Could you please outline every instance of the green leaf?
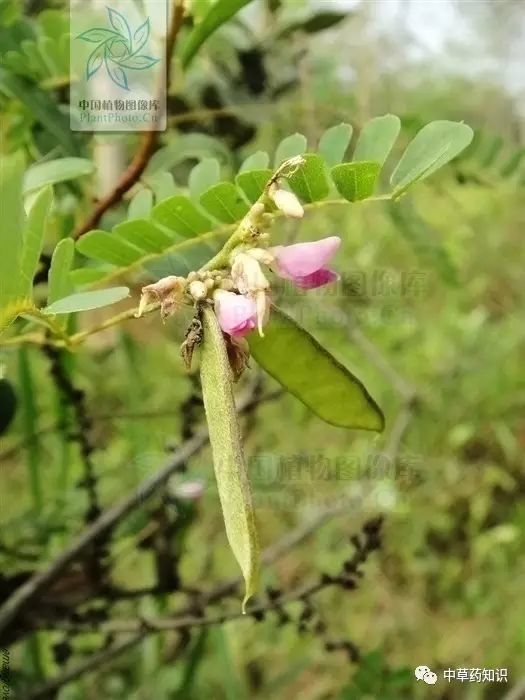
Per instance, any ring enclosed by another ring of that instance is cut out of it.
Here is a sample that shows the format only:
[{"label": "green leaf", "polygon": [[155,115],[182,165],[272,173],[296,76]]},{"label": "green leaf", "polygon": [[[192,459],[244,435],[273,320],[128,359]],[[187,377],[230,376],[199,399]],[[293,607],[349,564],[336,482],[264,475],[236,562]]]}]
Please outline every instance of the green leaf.
[{"label": "green leaf", "polygon": [[326,197],[330,191],[330,187],[326,175],[326,166],[324,160],[316,154],[304,154],[305,161],[287,180],[293,191],[302,199],[307,202],[313,202],[318,201]]},{"label": "green leaf", "polygon": [[73,261],[75,247],[73,239],[67,238],[61,240],[54,249],[48,276],[48,302],[52,303],[65,296],[71,291],[70,272]]},{"label": "green leaf", "polygon": [[270,160],[268,153],[261,151],[257,151],[244,160],[240,168],[238,173],[243,173],[247,171],[258,170],[263,170],[268,168]]},{"label": "green leaf", "polygon": [[346,123],[342,123],[326,130],[321,137],[318,148],[318,152],[324,159],[329,167],[331,167],[339,163],[343,160],[351,139],[352,133],[352,126]]},{"label": "green leaf", "polygon": [[360,133],[353,156],[353,161],[371,161],[379,163],[382,167],[389,154],[399,134],[401,124],[399,119],[396,115],[389,114],[372,119],[364,126]]},{"label": "green leaf", "polygon": [[204,192],[200,198],[200,202],[203,207],[218,220],[225,223],[234,223],[240,220],[248,212],[249,208],[237,189],[231,182],[222,182]]},{"label": "green leaf", "polygon": [[205,158],[192,169],[189,176],[188,185],[192,199],[198,200],[203,192],[219,182],[220,176],[220,167],[218,161],[212,158]]},{"label": "green leaf", "polygon": [[473,137],[473,132],[471,128],[463,123],[447,121],[433,121],[421,129],[409,145],[400,160],[391,177],[391,183],[394,188],[394,194],[399,195],[414,183],[427,177],[454,158],[469,145]]},{"label": "green leaf", "polygon": [[255,523],[255,517],[234,400],[232,384],[232,377],[223,336],[214,312],[210,307],[205,307],[202,312],[203,336],[200,371],[203,397],[208,425],[215,472],[228,541],[241,569],[245,582],[245,594],[243,602],[243,613],[247,601],[256,591],[259,563],[259,549]]},{"label": "green leaf", "polygon": [[279,31],[277,38],[280,39],[286,38],[298,31],[302,31],[308,33],[314,33],[325,30],[335,25],[352,14],[347,12],[322,11],[302,20],[293,22]]},{"label": "green leaf", "polygon": [[43,244],[45,231],[45,226],[53,198],[53,192],[51,187],[47,187],[39,192],[30,210],[24,232],[24,237],[20,269],[22,280],[22,284],[24,284],[23,295],[28,297],[32,297],[33,278],[38,265]]},{"label": "green leaf", "polygon": [[136,193],[130,202],[127,216],[128,220],[147,218],[149,215],[153,206],[153,192],[149,189],[145,188]]},{"label": "green leaf", "polygon": [[[50,304],[68,295],[72,292],[73,285],[70,277],[70,273],[73,262],[75,249],[74,239],[66,238],[61,240],[54,249],[49,271],[48,276],[48,287],[47,302]],[[68,320],[68,316],[64,315],[61,320],[57,322],[64,330],[67,326]]]},{"label": "green leaf", "polygon": [[36,85],[5,70],[0,67],[0,91],[23,103],[30,113],[44,128],[66,154],[75,154],[77,150],[76,142],[70,129],[68,117],[59,110],[54,99]]},{"label": "green leaf", "polygon": [[88,257],[93,258],[121,266],[125,266],[134,263],[142,257],[143,253],[137,248],[131,245],[119,237],[102,230],[94,230],[81,237],[77,242],[76,247],[79,252]]},{"label": "green leaf", "polygon": [[352,163],[345,163],[334,166],[331,170],[332,177],[340,194],[346,199],[351,202],[363,200],[373,195],[375,186],[381,167],[379,163],[373,162],[356,162]]},{"label": "green leaf", "polygon": [[174,243],[174,238],[148,220],[144,219],[136,219],[132,221],[126,221],[114,227],[111,235],[116,234],[121,238],[147,253],[160,253]]},{"label": "green leaf", "polygon": [[255,331],[247,336],[252,356],[258,363],[288,391],[300,400],[317,415],[328,423],[341,427],[380,431],[384,429],[384,418],[380,409],[361,382],[346,368],[341,364],[304,329],[285,313],[274,306],[270,322],[265,328],[265,334],[262,339]]},{"label": "green leaf", "polygon": [[268,169],[261,170],[257,170],[247,171],[240,173],[236,176],[236,184],[243,192],[249,201],[253,204],[260,197],[266,185],[272,174],[272,170]]},{"label": "green leaf", "polygon": [[150,160],[143,176],[144,181],[149,182],[150,176],[160,171],[168,171],[185,161],[189,159],[201,159],[208,156],[213,156],[228,164],[231,160],[231,153],[221,141],[205,134],[195,134],[179,135],[170,145],[160,149],[154,154]]},{"label": "green leaf", "polygon": [[69,157],[49,161],[32,166],[27,170],[24,181],[24,192],[27,193],[47,185],[51,185],[90,174],[95,170],[94,165],[89,159]]},{"label": "green leaf", "polygon": [[149,178],[150,187],[151,187],[155,195],[156,202],[159,202],[175,194],[177,190],[173,176],[170,172],[159,172]]},{"label": "green leaf", "polygon": [[24,168],[24,158],[21,152],[10,155],[3,154],[0,158],[0,210],[2,218],[2,234],[0,238],[0,308],[19,296],[20,284],[19,274],[21,253],[22,253],[24,220],[22,196],[22,187]]},{"label": "green leaf", "polygon": [[118,302],[129,296],[129,289],[126,287],[114,287],[114,288],[76,293],[56,301],[41,311],[46,315],[65,314],[95,309],[107,306]]},{"label": "green leaf", "polygon": [[276,167],[284,161],[294,156],[304,154],[307,149],[307,140],[305,136],[299,133],[295,133],[281,141],[276,150],[274,163]]},{"label": "green leaf", "polygon": [[212,222],[200,212],[198,208],[194,205],[188,197],[181,195],[176,195],[156,205],[152,211],[152,219],[157,222],[178,234],[185,237],[193,237],[210,230],[213,228]]},{"label": "green leaf", "polygon": [[197,53],[202,44],[207,40],[210,35],[226,22],[242,8],[250,2],[250,0],[222,0],[214,4],[204,18],[195,26],[182,46],[180,57],[183,68],[187,68]]},{"label": "green leaf", "polygon": [[108,269],[105,267],[100,268],[96,267],[85,267],[72,270],[69,275],[69,279],[74,286],[82,286],[92,284],[96,282],[100,282],[110,275],[113,268]]}]

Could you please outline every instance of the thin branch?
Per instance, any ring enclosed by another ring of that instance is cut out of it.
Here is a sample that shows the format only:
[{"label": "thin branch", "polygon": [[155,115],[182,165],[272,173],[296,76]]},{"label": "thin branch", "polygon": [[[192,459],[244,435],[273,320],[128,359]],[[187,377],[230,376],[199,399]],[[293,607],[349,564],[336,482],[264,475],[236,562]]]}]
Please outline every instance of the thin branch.
[{"label": "thin branch", "polygon": [[[75,232],[73,237],[78,238],[96,227],[98,223],[107,210],[120,201],[125,193],[138,181],[146,168],[155,150],[159,133],[158,131],[149,131],[144,134],[141,145],[130,164],[113,190],[107,196],[100,200],[88,218]],[[172,21],[166,42],[165,67],[166,87],[168,91],[171,80],[171,72],[172,56],[176,41],[183,22],[184,14],[184,4],[183,0],[176,0],[174,7]]]},{"label": "thin branch", "polygon": [[[105,649],[92,655],[86,660],[76,666],[72,667],[59,676],[43,684],[34,690],[25,694],[23,700],[33,700],[46,699],[53,696],[56,691],[68,683],[78,678],[84,674],[92,670],[97,669],[102,665],[121,655],[131,649],[139,643],[147,636],[147,632],[144,631],[125,640],[112,645]],[[22,700],[21,696],[18,700]]]},{"label": "thin branch", "polygon": [[41,593],[57,579],[61,572],[79,557],[98,538],[104,535],[112,529],[124,518],[144,501],[153,495],[171,476],[178,469],[179,465],[191,457],[207,443],[208,433],[204,427],[190,440],[183,444],[164,466],[154,475],[145,481],[129,496],[113,507],[107,510],[79,535],[74,542],[42,571],[35,574],[10,597],[0,608],[0,632],[1,634],[25,605]]},{"label": "thin branch", "polygon": [[[108,648],[94,654],[84,661],[68,669],[57,677],[48,681],[25,695],[23,700],[37,700],[45,698],[67,684],[96,669],[127,652],[141,642],[150,634],[166,630],[182,630],[190,628],[221,624],[227,620],[238,619],[252,619],[268,610],[277,608],[284,604],[315,594],[318,590],[337,582],[324,578],[286,594],[281,594],[269,602],[253,606],[245,616],[238,611],[230,613],[204,617],[181,613],[178,617],[161,621],[132,621],[130,626],[136,630],[131,636],[112,645]],[[265,563],[273,563],[307,538],[326,522],[347,512],[348,503],[338,503],[327,507],[263,552],[262,559]],[[203,606],[222,599],[237,588],[241,581],[239,577],[218,585],[202,598],[201,602]]]},{"label": "thin branch", "polygon": [[[208,442],[208,429],[204,426],[196,432],[194,437],[183,443],[158,472],[146,480],[127,497],[111,508],[105,511],[88,527],[79,535],[75,541],[43,570],[34,574],[31,578],[14,592],[0,608],[0,634],[4,631],[26,604],[33,600],[51,585],[70,564],[75,561],[97,540],[109,532],[130,513],[159,490],[180,467],[184,463],[201,449]],[[250,391],[238,401],[238,412],[250,411],[256,405]]]}]

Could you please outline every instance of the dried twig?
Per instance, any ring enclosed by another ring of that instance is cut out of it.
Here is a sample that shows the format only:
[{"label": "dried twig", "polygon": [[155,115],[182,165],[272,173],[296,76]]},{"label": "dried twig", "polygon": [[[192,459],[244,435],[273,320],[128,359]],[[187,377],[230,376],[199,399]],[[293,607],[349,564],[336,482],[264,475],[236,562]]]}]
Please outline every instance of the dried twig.
[{"label": "dried twig", "polygon": [[[337,585],[352,589],[356,587],[361,567],[371,553],[380,546],[381,519],[374,519],[365,524],[363,530],[364,538],[352,537],[356,553],[345,562],[341,574],[337,576],[321,575],[317,580],[288,592],[268,590],[267,600],[252,606],[244,616],[239,610],[213,615],[200,615],[180,613],[174,617],[149,620],[110,621],[96,627],[96,631],[132,634],[124,640],[115,643],[33,690],[25,693],[24,700],[37,700],[48,697],[68,683],[120,656],[138,644],[148,635],[165,631],[182,631],[194,628],[218,625],[234,619],[262,620],[266,612],[275,611],[286,621],[281,607],[291,602],[300,601],[309,606],[309,599],[326,588]],[[263,553],[263,559],[268,562],[279,558],[315,531],[327,520],[341,514],[341,507],[327,508],[302,525]],[[224,584],[219,584],[201,603],[200,612],[209,602],[222,599],[241,582],[239,578]],[[355,646],[349,642],[336,643],[328,642],[324,645],[327,650],[345,649],[350,651],[353,659],[358,658]],[[70,625],[70,631],[84,631],[81,625]],[[94,627],[87,625],[88,631]]]},{"label": "dried twig", "polygon": [[[105,536],[124,518],[159,490],[180,467],[184,463],[198,452],[208,442],[208,430],[204,426],[195,432],[194,437],[183,443],[170,457],[165,465],[151,477],[147,479],[133,492],[119,503],[104,512],[78,536],[76,540],[42,571],[36,573],[13,593],[0,608],[0,636],[26,605],[36,598],[52,584],[69,565],[80,558],[83,553],[89,549],[93,542]],[[238,412],[248,412],[260,403],[261,399],[255,399],[249,390],[238,402]]]}]

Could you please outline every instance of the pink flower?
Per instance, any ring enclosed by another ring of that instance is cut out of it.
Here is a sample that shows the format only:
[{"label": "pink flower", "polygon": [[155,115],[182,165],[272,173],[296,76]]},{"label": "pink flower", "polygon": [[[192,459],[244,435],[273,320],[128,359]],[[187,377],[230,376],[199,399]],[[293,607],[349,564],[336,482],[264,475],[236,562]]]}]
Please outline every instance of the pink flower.
[{"label": "pink flower", "polygon": [[285,246],[278,246],[271,249],[275,259],[276,272],[282,277],[290,280],[297,286],[303,289],[310,289],[322,286],[338,279],[337,273],[325,266],[339,248],[341,240],[337,235],[316,241]]},{"label": "pink flower", "polygon": [[215,309],[220,327],[226,333],[233,336],[243,336],[253,330],[257,325],[257,306],[255,300],[249,298],[229,291],[221,290],[217,290],[214,295],[215,305]]}]

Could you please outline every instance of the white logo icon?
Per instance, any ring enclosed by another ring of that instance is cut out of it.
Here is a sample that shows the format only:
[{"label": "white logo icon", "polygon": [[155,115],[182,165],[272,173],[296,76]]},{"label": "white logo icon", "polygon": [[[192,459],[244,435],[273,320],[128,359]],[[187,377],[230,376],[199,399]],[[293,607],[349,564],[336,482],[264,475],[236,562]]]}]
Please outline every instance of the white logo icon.
[{"label": "white logo icon", "polygon": [[417,680],[423,680],[426,684],[433,685],[437,682],[437,675],[433,672],[426,666],[418,666],[415,670],[415,675]]}]

